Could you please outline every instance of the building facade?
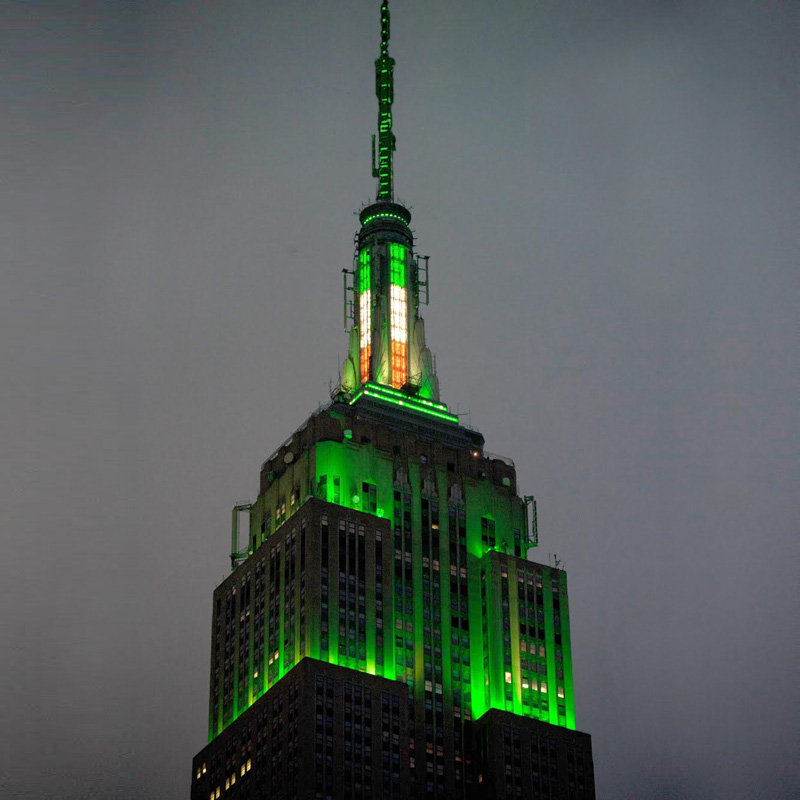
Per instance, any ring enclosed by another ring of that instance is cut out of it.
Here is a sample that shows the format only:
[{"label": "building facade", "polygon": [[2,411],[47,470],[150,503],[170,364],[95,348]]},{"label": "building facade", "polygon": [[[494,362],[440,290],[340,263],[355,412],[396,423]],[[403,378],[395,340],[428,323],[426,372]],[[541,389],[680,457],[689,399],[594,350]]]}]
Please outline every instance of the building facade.
[{"label": "building facade", "polygon": [[215,590],[212,609],[208,744],[193,760],[192,800],[228,797],[296,800],[354,798],[595,798],[590,737],[576,730],[566,572],[527,559],[538,542],[535,499],[519,495],[513,461],[486,453],[482,434],[462,425],[443,403],[419,308],[427,302],[427,258],[416,254],[409,210],[394,201],[392,111],[394,61],[388,55],[389,13],[387,1],[381,5],[381,50],[375,66],[380,126],[373,151],[377,199],[361,211],[352,270],[345,275],[345,310],[350,342],[340,384],[328,405],[315,413],[262,465],[257,499],[233,508],[231,575]]}]

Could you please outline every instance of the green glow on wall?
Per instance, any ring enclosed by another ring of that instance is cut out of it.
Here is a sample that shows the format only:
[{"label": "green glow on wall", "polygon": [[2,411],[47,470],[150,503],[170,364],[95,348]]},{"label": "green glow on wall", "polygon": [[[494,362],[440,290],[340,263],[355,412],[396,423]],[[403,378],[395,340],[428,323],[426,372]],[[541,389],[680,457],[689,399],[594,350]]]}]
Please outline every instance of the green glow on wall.
[{"label": "green glow on wall", "polygon": [[451,422],[458,424],[458,418],[453,415],[435,411],[424,407],[412,398],[407,398],[403,400],[387,397],[379,392],[372,388],[362,388],[350,402],[352,404],[359,400],[362,396],[366,396],[403,407],[409,410],[419,412]]},{"label": "green glow on wall", "polygon": [[427,399],[429,400],[433,398],[432,390],[429,384],[424,384],[420,387],[419,394],[419,399]]},{"label": "green glow on wall", "polygon": [[[329,647],[323,651],[320,646],[319,611],[307,606],[306,639],[302,653],[297,642],[292,660],[284,652],[284,610],[281,602],[278,642],[278,669],[270,681],[266,658],[259,683],[253,677],[254,615],[248,616],[250,641],[249,690],[240,709],[238,683],[234,683],[234,707],[208,725],[211,740],[305,657],[315,657],[346,668],[399,680],[406,680],[406,658],[411,656],[415,701],[424,700],[424,647],[438,640],[441,644],[442,685],[445,708],[451,707],[456,689],[465,697],[464,706],[476,720],[492,707],[575,729],[566,573],[504,554],[504,549],[513,552],[514,530],[525,531],[526,515],[524,499],[488,478],[463,480],[463,499],[454,506],[448,498],[453,476],[443,465],[422,466],[417,458],[398,464],[395,456],[344,435],[349,419],[339,413],[343,439],[319,441],[290,464],[267,486],[253,505],[250,531],[259,531],[262,516],[274,519],[275,507],[297,485],[303,497],[312,496],[383,520],[381,529],[393,531],[398,508],[410,509],[411,561],[411,612],[398,614],[392,594],[395,578],[384,569],[383,664],[378,663],[376,609],[367,589],[366,652],[361,659],[338,653],[338,607],[333,583],[328,613]],[[422,560],[422,502],[425,497],[439,498],[439,517],[441,616],[439,639],[429,638],[423,613],[426,593],[431,591],[427,576],[438,574]],[[542,616],[537,628],[546,638],[535,640],[547,653],[534,659],[547,673],[534,675],[547,685],[546,694],[535,694],[531,688],[531,655],[520,650],[523,634],[520,625],[523,618],[517,596],[519,576],[530,576],[535,569],[540,575],[542,602],[537,600],[536,613]],[[450,625],[451,598],[463,603],[463,596],[451,595],[450,543],[459,533],[450,529],[448,508],[462,508],[465,529],[468,633]],[[452,635],[468,635],[469,676],[455,682]],[[407,470],[408,505],[398,507],[395,495],[398,465]],[[483,540],[482,518],[492,519],[495,541],[490,548]],[[502,611],[502,569],[508,570],[508,611]],[[402,393],[377,387],[387,402],[397,399],[409,400]],[[486,573],[486,622],[484,626],[481,594],[481,573]],[[383,536],[383,547],[394,555],[394,532]],[[413,642],[413,650],[396,648],[396,634]],[[367,495],[362,487],[365,482],[375,486],[375,492]],[[488,655],[488,675],[483,668],[484,644]],[[255,540],[269,548],[270,535]],[[291,507],[287,524],[302,505]],[[433,477],[434,494],[424,491]],[[413,631],[405,631],[406,620],[413,625]],[[563,686],[564,698],[558,698],[558,687]],[[396,619],[403,623],[403,629],[396,629]],[[504,630],[511,644],[504,644]],[[238,676],[238,660],[232,675]],[[504,612],[509,626],[504,629]],[[402,667],[396,659],[403,655]]]},{"label": "green glow on wall", "polygon": [[390,283],[404,288],[406,284],[406,248],[401,244],[389,242]]},{"label": "green glow on wall", "polygon": [[[490,679],[490,696],[485,708],[475,708],[476,719],[492,707],[575,730],[574,698],[572,682],[572,667],[566,587],[566,573],[544,565],[535,565],[541,572],[543,604],[541,609],[545,634],[544,643],[537,639],[537,647],[543,644],[546,651],[546,675],[534,671],[535,679],[547,684],[546,694],[537,695],[540,704],[546,701],[547,708],[526,705],[522,701],[523,691],[535,696],[533,688],[525,690],[522,686],[523,676],[519,628],[520,618],[519,605],[515,598],[520,569],[524,566],[528,576],[531,564],[520,559],[503,559],[493,552],[488,553],[483,563],[487,573],[487,605],[495,609],[490,615],[489,631],[490,669]],[[500,590],[501,573],[504,565],[507,570],[509,586],[509,610],[511,641],[511,672],[513,693],[510,707],[504,693],[505,673],[503,662],[503,621],[500,612],[502,601]],[[554,598],[560,601],[559,612],[554,611]],[[556,643],[556,630],[561,632],[561,644]],[[564,699],[558,697],[558,686],[563,687]],[[557,628],[555,622],[559,613],[561,625]],[[563,678],[558,677],[558,669],[563,669]],[[537,653],[536,663],[542,663]],[[558,585],[558,592],[550,588]],[[557,659],[556,654],[560,654],[561,660]]]},{"label": "green glow on wall", "polygon": [[[323,476],[327,476],[324,495],[320,499],[381,518],[386,507],[392,505],[392,486],[393,480],[391,460],[373,451],[371,445],[361,445],[357,446],[333,441],[317,442],[315,449],[315,462],[316,484],[319,485]],[[353,498],[359,494],[357,490],[364,482],[371,483],[377,487],[376,510],[372,511],[361,506],[360,495],[358,502],[353,502]],[[334,480],[338,480],[338,490]]]},{"label": "green glow on wall", "polygon": [[370,252],[368,248],[363,248],[359,254],[359,292],[362,294],[370,289],[371,282],[370,277]]},{"label": "green glow on wall", "polygon": [[444,404],[428,400],[421,400],[417,398],[410,398],[403,393],[395,389],[381,385],[372,383],[368,383],[366,386],[388,396],[400,399],[414,399],[429,408],[444,412],[448,412],[448,407]]},{"label": "green glow on wall", "polygon": [[391,388],[369,382],[363,385],[349,402],[352,405],[365,395],[369,397],[400,406],[409,410],[426,414],[450,422],[458,424],[458,417],[448,412],[446,405],[415,397],[411,397]]},{"label": "green glow on wall", "polygon": [[[555,700],[555,641],[552,626],[549,626],[546,632],[547,670],[548,701],[548,719],[546,720],[552,724],[558,724],[558,712]],[[544,592],[545,617],[552,620],[553,610],[552,597],[550,592]]]},{"label": "green glow on wall", "polygon": [[[231,725],[261,697],[300,664],[303,659],[312,656],[303,654],[296,662],[287,668],[281,668],[277,677],[269,683],[267,687],[255,693],[251,691],[251,700],[242,708],[238,708],[229,721],[221,725],[216,732],[211,732],[207,741],[211,741]],[[365,672],[371,675],[377,675],[374,659],[366,661],[366,669],[360,669],[356,659],[344,659],[340,664],[337,653],[330,651],[329,656],[326,660],[329,664],[338,665],[359,672]],[[383,677],[394,681],[394,670],[390,674],[385,669]]]}]

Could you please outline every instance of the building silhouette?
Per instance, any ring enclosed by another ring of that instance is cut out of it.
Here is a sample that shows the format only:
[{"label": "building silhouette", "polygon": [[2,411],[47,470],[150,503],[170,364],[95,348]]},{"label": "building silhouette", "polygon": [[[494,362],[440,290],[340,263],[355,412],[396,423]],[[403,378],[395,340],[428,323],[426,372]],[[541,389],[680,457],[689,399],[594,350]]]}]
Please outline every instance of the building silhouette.
[{"label": "building silhouette", "polygon": [[463,425],[440,399],[434,360],[427,346],[420,307],[428,302],[428,258],[416,253],[409,210],[394,200],[392,110],[394,60],[388,55],[389,13],[386,0],[381,6],[381,51],[375,65],[380,127],[372,148],[377,199],[361,210],[352,270],[345,273],[345,316],[350,343],[339,385],[328,405],[314,413],[262,464],[258,497],[233,509],[231,575],[213,591],[208,743],[193,761],[191,799],[262,798],[293,800],[361,798],[595,798],[590,736],[576,731],[566,572],[526,558],[538,542],[535,499],[519,495],[513,461],[486,452],[482,434]]}]

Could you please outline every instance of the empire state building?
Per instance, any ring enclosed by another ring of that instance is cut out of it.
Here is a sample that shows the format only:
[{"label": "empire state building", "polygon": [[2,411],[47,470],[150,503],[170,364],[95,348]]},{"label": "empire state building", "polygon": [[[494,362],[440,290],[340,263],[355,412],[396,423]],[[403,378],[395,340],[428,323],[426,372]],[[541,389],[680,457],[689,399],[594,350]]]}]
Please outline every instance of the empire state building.
[{"label": "empire state building", "polygon": [[576,730],[567,573],[528,558],[538,543],[535,498],[519,493],[514,462],[485,450],[483,435],[462,423],[443,401],[420,310],[428,303],[428,258],[417,253],[409,210],[394,198],[392,111],[395,61],[389,56],[390,18],[387,0],[380,6],[381,50],[375,64],[379,130],[373,138],[373,176],[377,181],[376,199],[360,211],[352,268],[345,272],[345,317],[349,341],[340,383],[328,404],[307,418],[261,465],[257,497],[232,509],[231,574],[213,591],[207,745],[193,758],[191,800],[262,798],[272,800],[341,800],[352,798],[566,798],[592,800],[595,796],[590,735]]}]

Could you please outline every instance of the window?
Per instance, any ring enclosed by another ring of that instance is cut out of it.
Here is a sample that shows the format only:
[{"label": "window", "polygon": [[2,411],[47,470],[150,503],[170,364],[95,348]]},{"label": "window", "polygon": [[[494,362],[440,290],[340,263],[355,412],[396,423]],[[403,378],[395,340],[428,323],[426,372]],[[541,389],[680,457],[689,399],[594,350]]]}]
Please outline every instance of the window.
[{"label": "window", "polygon": [[369,378],[369,364],[371,353],[371,325],[372,321],[371,304],[371,284],[370,253],[368,249],[364,247],[359,254],[358,284],[359,296],[359,317],[360,351],[361,363],[360,367],[361,383],[366,382]]},{"label": "window", "polygon": [[373,484],[366,482],[362,482],[362,493],[363,499],[362,510],[369,513],[377,513],[377,487]]},{"label": "window", "polygon": [[391,383],[396,388],[400,388],[407,382],[407,358],[408,314],[406,280],[406,250],[403,245],[389,242],[390,282],[390,327],[391,349]]},{"label": "window", "polygon": [[276,527],[281,524],[286,520],[286,501],[285,497],[279,498],[278,504],[275,511]]},{"label": "window", "polygon": [[481,521],[482,541],[485,546],[493,549],[495,545],[495,521],[487,517],[482,517]]},{"label": "window", "polygon": [[400,388],[406,383],[407,369],[407,358],[406,354],[407,338],[407,305],[405,288],[392,285],[390,289],[391,319],[391,361],[392,385],[396,388]]}]

